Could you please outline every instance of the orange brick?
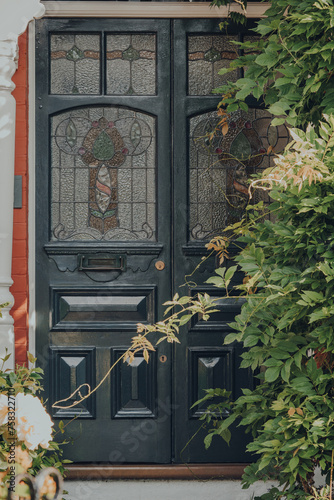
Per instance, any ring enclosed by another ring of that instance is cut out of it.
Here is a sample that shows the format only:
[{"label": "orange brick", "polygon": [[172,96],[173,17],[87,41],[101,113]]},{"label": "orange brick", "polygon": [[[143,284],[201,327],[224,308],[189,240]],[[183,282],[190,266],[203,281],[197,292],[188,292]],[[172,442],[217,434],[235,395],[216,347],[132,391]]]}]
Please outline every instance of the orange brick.
[{"label": "orange brick", "polygon": [[28,226],[26,221],[24,222],[17,222],[14,229],[13,230],[13,240],[22,240],[22,239],[26,240]]},{"label": "orange brick", "polygon": [[14,282],[10,289],[10,292],[15,296],[16,293],[25,293],[27,289],[28,283],[28,281],[27,276],[21,276],[23,275],[19,276],[13,276],[13,278],[12,278]]},{"label": "orange brick", "polygon": [[19,151],[23,150],[27,148],[27,135],[23,136],[16,136],[15,145],[16,149],[17,147]]},{"label": "orange brick", "polygon": [[23,343],[27,344],[28,340],[27,333],[27,329],[25,328],[15,328],[15,342],[18,343]]},{"label": "orange brick", "polygon": [[15,226],[13,233],[15,235],[13,236],[14,240],[26,240],[27,234],[27,224],[25,223],[17,223]]},{"label": "orange brick", "polygon": [[17,292],[15,295],[15,303],[14,307],[17,308],[27,303],[27,295],[26,291],[20,291],[22,292]]},{"label": "orange brick", "polygon": [[28,164],[28,160],[26,156],[18,156],[16,157],[15,166],[15,175],[22,175],[22,176],[26,173]]},{"label": "orange brick", "polygon": [[12,277],[27,276],[28,272],[28,268],[27,261],[25,257],[18,257],[13,259],[12,264]]},{"label": "orange brick", "polygon": [[12,315],[12,316],[14,320],[14,330],[17,328],[27,328],[28,324],[28,322],[27,313],[23,314],[23,313],[19,315],[20,314],[15,314],[15,310]]},{"label": "orange brick", "polygon": [[[18,223],[22,223],[27,224],[27,214],[25,208],[27,207],[23,207],[19,209],[14,209],[14,224]],[[16,242],[17,245],[20,242]]]},{"label": "orange brick", "polygon": [[26,342],[24,343],[15,343],[15,360],[17,364],[22,365],[26,365],[27,363],[27,353],[26,355],[27,349],[27,344]]},{"label": "orange brick", "polygon": [[[16,240],[13,245],[13,258],[21,257],[25,257],[27,259],[28,252],[27,243],[25,240]],[[14,219],[14,224],[15,222],[15,217]]]},{"label": "orange brick", "polygon": [[11,313],[14,318],[14,319],[18,319],[22,317],[23,315],[27,316],[28,310],[28,305],[27,301],[22,303],[18,305],[17,303],[16,296],[15,298],[15,303],[12,309],[11,308]]},{"label": "orange brick", "polygon": [[[16,125],[18,122],[25,121],[26,121],[28,116],[27,109],[25,106],[17,106],[16,109]],[[18,90],[16,88],[14,92]],[[24,125],[26,128],[26,123]],[[23,123],[22,124],[23,126]]]}]

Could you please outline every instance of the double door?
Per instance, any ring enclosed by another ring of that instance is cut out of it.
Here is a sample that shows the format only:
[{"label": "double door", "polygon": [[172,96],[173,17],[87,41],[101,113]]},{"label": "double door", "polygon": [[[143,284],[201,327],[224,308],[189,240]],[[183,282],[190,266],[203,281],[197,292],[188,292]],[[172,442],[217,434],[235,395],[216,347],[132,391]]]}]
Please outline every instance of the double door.
[{"label": "double door", "polygon": [[[206,407],[190,408],[208,387],[227,388],[235,398],[243,387],[252,387],[252,374],[239,368],[241,351],[238,345],[223,346],[224,338],[230,330],[228,325],[240,307],[240,301],[232,298],[218,302],[219,311],[206,323],[199,317],[180,331],[180,346],[161,342],[146,363],[142,352],[137,353],[133,362],[118,362],[136,334],[136,323],[151,323],[163,319],[164,303],[176,293],[194,294],[198,291],[216,293],[205,282],[217,264],[214,256],[197,265],[207,253],[205,244],[231,222],[240,218],[247,201],[246,178],[257,169],[266,167],[267,158],[262,151],[279,139],[270,128],[270,119],[265,112],[255,108],[244,114],[237,112],[231,117],[228,135],[224,136],[217,130],[211,142],[206,135],[215,130],[218,122],[216,111],[218,98],[210,92],[223,81],[217,71],[236,57],[235,42],[245,35],[236,32],[221,34],[215,20],[44,19],[36,22],[36,336],[38,362],[45,372],[45,393],[53,419],[67,422],[66,435],[72,437],[74,444],[67,446],[65,455],[77,462],[126,463],[243,462],[251,459],[245,452],[245,438],[239,431],[233,435],[231,448],[219,439],[206,452],[203,443],[205,432],[199,419]],[[98,385],[98,389],[89,398],[81,399]],[[261,161],[245,160],[248,153]],[[110,367],[115,364],[114,369],[105,377]],[[229,78],[241,77],[236,73]]]}]

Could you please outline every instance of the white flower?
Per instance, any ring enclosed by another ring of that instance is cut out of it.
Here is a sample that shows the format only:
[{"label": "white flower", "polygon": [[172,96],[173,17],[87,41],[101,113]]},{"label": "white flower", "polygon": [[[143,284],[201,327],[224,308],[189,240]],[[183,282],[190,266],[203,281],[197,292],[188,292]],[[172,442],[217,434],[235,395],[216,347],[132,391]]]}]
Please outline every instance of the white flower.
[{"label": "white flower", "polygon": [[7,395],[3,394],[0,394],[0,425],[3,425],[7,423],[8,421],[8,399]]},{"label": "white flower", "polygon": [[47,448],[51,439],[53,424],[50,417],[46,412],[42,404],[38,398],[29,394],[18,393],[16,397],[16,428],[18,440],[23,441],[28,449],[35,449],[40,445],[45,448]]}]

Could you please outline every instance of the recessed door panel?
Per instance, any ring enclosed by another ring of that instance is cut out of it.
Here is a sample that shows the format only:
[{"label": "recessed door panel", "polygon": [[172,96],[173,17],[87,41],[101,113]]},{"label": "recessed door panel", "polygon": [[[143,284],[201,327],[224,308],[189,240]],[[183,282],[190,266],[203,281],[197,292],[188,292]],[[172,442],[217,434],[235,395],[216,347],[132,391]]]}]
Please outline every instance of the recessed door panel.
[{"label": "recessed door panel", "polygon": [[133,287],[96,288],[91,287],[84,289],[75,287],[62,289],[51,289],[52,305],[53,309],[52,330],[69,331],[75,329],[96,331],[103,330],[133,330],[138,322],[143,323],[151,323],[155,321],[156,314],[155,313],[156,302],[155,297],[156,291],[155,287]]}]

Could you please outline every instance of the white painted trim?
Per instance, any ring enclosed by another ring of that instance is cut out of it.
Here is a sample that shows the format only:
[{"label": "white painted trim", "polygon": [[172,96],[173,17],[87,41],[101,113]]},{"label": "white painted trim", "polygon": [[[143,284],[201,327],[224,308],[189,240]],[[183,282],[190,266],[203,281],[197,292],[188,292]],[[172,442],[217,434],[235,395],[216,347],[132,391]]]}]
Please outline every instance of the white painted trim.
[{"label": "white painted trim", "polygon": [[28,133],[28,202],[28,266],[29,288],[29,346],[28,350],[36,357],[36,312],[35,293],[36,289],[35,284],[35,215],[36,208],[35,201],[35,22],[31,22],[29,26],[28,37],[28,83],[29,87],[28,100],[28,107],[29,111],[28,120],[28,124],[29,128]]},{"label": "white painted trim", "polygon": [[[144,2],[122,1],[57,1],[56,0],[42,2],[46,9],[45,14],[46,17],[93,17],[97,18],[101,17],[126,18],[226,18],[229,11],[227,7],[210,7],[210,3],[198,2]],[[269,3],[255,2],[247,5],[247,18],[261,18],[270,5]],[[231,11],[241,12],[240,6],[234,3],[231,7]]]}]

